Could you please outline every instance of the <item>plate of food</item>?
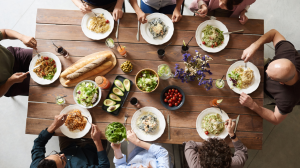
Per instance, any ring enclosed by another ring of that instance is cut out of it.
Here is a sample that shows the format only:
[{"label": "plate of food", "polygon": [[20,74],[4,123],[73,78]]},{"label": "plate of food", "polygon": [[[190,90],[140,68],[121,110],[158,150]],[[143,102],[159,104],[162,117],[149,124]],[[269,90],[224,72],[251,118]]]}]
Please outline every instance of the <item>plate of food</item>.
[{"label": "plate of food", "polygon": [[78,83],[74,89],[73,94],[74,101],[80,106],[84,108],[92,108],[96,106],[100,101],[101,97],[101,90],[94,81],[90,80],[85,80],[79,83]]},{"label": "plate of food", "polygon": [[[67,118],[65,122],[60,128],[63,134],[68,137],[74,139],[81,138],[87,134],[91,128],[92,118],[89,111],[88,110],[77,105],[70,105],[66,107],[59,113],[62,114],[68,114]],[[87,119],[85,118],[86,116],[87,118]],[[87,120],[88,118],[88,122]]]},{"label": "plate of food", "polygon": [[209,138],[218,138],[225,139],[228,134],[227,129],[226,131],[224,123],[219,124],[216,122],[223,122],[230,118],[228,116],[222,109],[222,113],[219,108],[212,107],[204,110],[198,115],[196,122],[196,128],[198,133],[202,139],[206,140]]},{"label": "plate of food", "polygon": [[41,52],[39,58],[37,55],[33,57],[30,63],[29,68],[30,75],[33,80],[37,83],[43,85],[47,85],[52,83],[59,78],[62,68],[62,67],[61,63],[59,59],[55,54],[48,52]]},{"label": "plate of food", "polygon": [[127,140],[127,134],[126,127],[122,124],[119,122],[113,122],[109,124],[108,124],[105,130],[105,136],[108,141],[112,143],[120,144],[121,143],[125,140]]},{"label": "plate of food", "polygon": [[228,32],[228,30],[226,26],[221,22],[217,20],[207,20],[199,25],[196,31],[196,39],[197,43],[203,50],[208,52],[211,53],[216,53],[224,49],[227,45],[229,41],[229,35],[227,34],[223,34],[224,32]]},{"label": "plate of food", "polygon": [[147,17],[148,22],[144,24],[141,24],[140,29],[141,27],[141,34],[145,41],[146,41],[151,44],[156,45],[161,45],[169,41],[171,38],[174,32],[174,26],[172,20],[166,15],[159,13],[152,13],[154,14],[147,15],[146,19]]},{"label": "plate of food", "polygon": [[153,107],[143,107],[135,112],[132,118],[131,123],[131,127],[136,134],[138,138],[144,141],[154,141],[160,137],[164,132],[166,125],[165,119],[163,114],[157,109]]},{"label": "plate of food", "polygon": [[260,83],[261,78],[260,73],[258,69],[253,63],[249,62],[247,62],[247,69],[245,69],[245,65],[244,61],[237,61],[229,67],[229,68],[226,75],[227,82],[230,88],[235,92],[239,94],[243,92],[247,94],[249,94],[255,91],[258,87]]},{"label": "plate of food", "polygon": [[[92,39],[95,40],[100,40],[105,38],[108,37],[113,30],[114,26],[114,21],[112,16],[111,13],[104,9],[100,8],[96,8],[92,10],[92,12],[85,14],[82,19],[81,26],[83,32],[87,37]],[[97,15],[96,17],[94,14],[94,13]]]}]

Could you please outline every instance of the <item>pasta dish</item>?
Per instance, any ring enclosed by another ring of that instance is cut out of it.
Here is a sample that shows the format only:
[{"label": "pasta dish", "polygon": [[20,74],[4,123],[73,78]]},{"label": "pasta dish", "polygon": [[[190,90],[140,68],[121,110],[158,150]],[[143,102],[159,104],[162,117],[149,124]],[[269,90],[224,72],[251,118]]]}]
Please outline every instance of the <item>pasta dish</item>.
[{"label": "pasta dish", "polygon": [[240,89],[245,89],[250,85],[252,81],[254,76],[253,73],[253,69],[252,71],[249,67],[245,70],[242,66],[240,66],[236,68],[229,74],[228,75],[230,79],[233,83],[233,87],[234,86]]},{"label": "pasta dish", "polygon": [[77,129],[81,131],[85,128],[87,122],[86,118],[83,117],[80,110],[76,109],[73,110],[68,113],[68,114],[67,118],[65,122],[66,127],[67,126],[70,131],[73,131]]},{"label": "pasta dish", "polygon": [[153,115],[155,114],[148,112],[150,113],[147,113],[143,115],[138,119],[137,124],[138,128],[145,132],[146,133],[150,133],[156,130],[156,129],[158,125],[158,121],[156,116]]},{"label": "pasta dish", "polygon": [[209,133],[212,134],[218,135],[223,132],[225,125],[224,127],[224,123],[217,124],[219,123],[216,122],[223,122],[220,114],[209,114],[205,116],[202,121],[202,128],[204,131],[205,132],[207,131],[208,133],[205,133],[207,134]]},{"label": "pasta dish", "polygon": [[204,35],[202,39],[202,44],[208,47],[212,47],[213,48],[218,46],[222,44],[224,40],[224,36],[222,31],[221,30],[210,25],[208,25],[201,31],[205,34]]},{"label": "pasta dish", "polygon": [[101,14],[97,16],[91,18],[87,27],[90,30],[96,33],[103,33],[107,32],[110,28],[109,20],[106,19],[103,14]]},{"label": "pasta dish", "polygon": [[154,39],[158,37],[162,37],[166,34],[167,30],[167,26],[165,26],[165,25],[160,18],[157,18],[153,19],[153,20],[149,22],[150,26],[149,30],[152,35]]},{"label": "pasta dish", "polygon": [[51,80],[54,76],[57,70],[56,68],[56,64],[55,62],[52,58],[46,57],[41,56],[41,58],[39,58],[35,64],[35,66],[39,65],[41,65],[34,69],[33,70],[33,71],[38,77],[43,78],[49,80]]}]

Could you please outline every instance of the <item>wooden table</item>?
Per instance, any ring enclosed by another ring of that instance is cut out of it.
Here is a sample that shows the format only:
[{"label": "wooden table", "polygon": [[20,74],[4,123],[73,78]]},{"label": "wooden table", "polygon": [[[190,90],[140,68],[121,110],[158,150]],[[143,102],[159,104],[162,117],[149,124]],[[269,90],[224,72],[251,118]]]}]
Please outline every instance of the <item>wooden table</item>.
[{"label": "wooden table", "polygon": [[[227,85],[222,89],[218,89],[214,86],[210,91],[206,91],[203,86],[197,86],[198,82],[184,83],[177,79],[170,79],[165,81],[161,80],[158,89],[152,93],[147,94],[140,92],[134,85],[128,97],[137,97],[142,106],[152,106],[158,108],[166,118],[169,113],[170,115],[171,138],[169,141],[167,128],[164,133],[156,142],[178,144],[188,140],[203,141],[198,134],[196,130],[196,119],[200,112],[209,107],[209,101],[215,98],[224,99],[220,107],[232,118],[236,118],[238,114],[241,114],[237,130],[237,137],[250,149],[262,149],[262,145],[263,119],[254,112],[247,108],[240,105],[239,100],[239,95],[233,92]],[[121,75],[133,81],[137,72],[144,68],[149,68],[157,70],[158,65],[163,63],[168,64],[173,70],[177,62],[182,68],[183,66],[181,51],[182,40],[188,41],[193,36],[195,36],[195,31],[200,23],[207,20],[199,17],[184,16],[179,23],[174,24],[174,34],[170,41],[172,41],[172,45],[166,49],[166,56],[164,60],[159,59],[156,52],[161,46],[148,45],[140,34],[140,41],[136,41],[137,25],[136,14],[126,13],[120,21],[119,34],[119,41],[128,49],[128,56],[125,58],[116,53],[118,61],[116,67],[105,76],[112,82],[117,75]],[[71,57],[66,59],[59,55],[58,56],[62,63],[63,70],[82,57],[98,51],[108,50],[103,40],[98,41],[94,41],[86,37],[83,33],[80,26],[83,15],[80,11],[43,9],[38,9],[37,14],[36,36],[39,52],[49,52],[56,53],[51,41],[66,48]],[[38,134],[52,123],[55,115],[58,115],[64,107],[55,104],[55,97],[58,95],[67,95],[66,100],[66,104],[75,104],[72,94],[74,87],[70,88],[66,88],[61,85],[58,80],[50,85],[43,86],[38,84],[31,80],[30,85],[28,111],[26,126],[26,134]],[[215,54],[205,53],[197,44],[195,38],[190,42],[190,53],[194,55],[197,49],[202,55],[206,54],[212,57],[214,60],[210,62],[212,75],[208,76],[216,80],[226,74],[228,68],[234,62],[228,62],[224,59],[231,58],[240,58],[243,50],[258,39],[264,32],[264,21],[250,19],[245,26],[241,25],[236,18],[217,18],[226,25],[229,31],[244,29],[244,34],[231,34],[229,43],[223,51]],[[127,99],[119,115],[115,116],[109,114],[101,109],[104,98],[107,96],[108,90],[104,90],[102,96],[103,97],[97,107],[89,109],[94,123],[98,125],[103,133],[107,124],[110,122],[117,121],[123,123],[125,112],[132,116],[136,110]],[[176,85],[182,88],[186,95],[186,100],[183,106],[177,111],[167,111],[160,102],[160,95],[162,90],[169,85]],[[263,79],[263,46],[256,53],[254,57],[251,61],[257,66]],[[263,80],[259,87],[251,96],[258,105],[263,105]],[[132,72],[128,74],[124,74],[118,66],[126,60],[130,60],[134,67]],[[58,136],[64,136],[59,129],[54,134]],[[127,121],[127,129],[130,129],[131,116]],[[115,28],[109,37],[115,39]],[[226,140],[231,147],[230,139],[227,136]],[[91,137],[89,133],[84,137]]]}]

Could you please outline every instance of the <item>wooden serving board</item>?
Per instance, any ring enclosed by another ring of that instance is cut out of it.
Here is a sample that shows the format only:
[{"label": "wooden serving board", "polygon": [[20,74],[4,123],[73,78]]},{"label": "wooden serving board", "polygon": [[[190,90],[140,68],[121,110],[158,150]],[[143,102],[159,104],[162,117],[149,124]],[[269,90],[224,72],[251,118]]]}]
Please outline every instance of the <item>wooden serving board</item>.
[{"label": "wooden serving board", "polygon": [[[100,73],[98,73],[98,74],[88,78],[84,79],[85,80],[92,80],[94,81],[97,76],[103,76],[108,73],[108,72],[114,68],[117,62],[117,60],[115,54],[111,51],[102,51],[100,52],[94,53],[84,57],[75,62],[74,64],[83,60],[84,59],[92,57],[94,57],[95,54],[103,52],[110,52],[112,56],[111,58],[105,62],[110,61],[114,64],[111,67]],[[67,85],[64,83],[68,80],[66,78],[62,78],[60,75],[60,83],[65,87],[71,87],[76,86],[79,82],[78,83],[74,83],[69,85]],[[88,71],[87,73],[89,73]]]}]

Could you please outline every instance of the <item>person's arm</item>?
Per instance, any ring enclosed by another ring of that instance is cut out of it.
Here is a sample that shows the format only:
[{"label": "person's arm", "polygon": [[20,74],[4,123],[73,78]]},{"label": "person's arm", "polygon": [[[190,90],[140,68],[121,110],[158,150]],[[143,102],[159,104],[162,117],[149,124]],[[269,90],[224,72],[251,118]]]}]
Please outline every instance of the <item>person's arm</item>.
[{"label": "person's arm", "polygon": [[275,125],[276,125],[280,123],[285,119],[287,115],[282,115],[279,111],[278,107],[276,106],[275,105],[275,110],[274,112],[270,110],[263,107],[258,106],[253,100],[250,96],[242,92],[239,100],[242,105],[247,107],[254,111],[258,114],[263,118]]},{"label": "person's arm", "polygon": [[72,1],[80,10],[83,14],[85,14],[91,12],[92,9],[87,5],[85,4],[80,0],[72,0]]},{"label": "person's arm", "polygon": [[36,49],[37,45],[37,40],[36,42],[35,38],[21,34],[13,30],[7,29],[0,29],[1,32],[3,36],[3,39],[19,39],[21,41],[28,47]]},{"label": "person's arm", "polygon": [[121,144],[117,144],[111,143],[111,147],[113,148],[114,152],[114,156],[115,156],[113,160],[114,163],[116,168],[123,168],[123,167],[125,168],[127,164],[126,159],[126,155],[123,154],[121,150]]},{"label": "person's arm", "polygon": [[187,163],[189,167],[194,168],[200,168],[200,164],[198,160],[199,160],[198,145],[196,142],[192,141],[188,141],[185,146],[184,152]]},{"label": "person's arm", "polygon": [[122,18],[123,14],[122,8],[124,0],[117,0],[117,2],[113,11],[113,17],[116,22],[118,19]]},{"label": "person's arm", "polygon": [[182,17],[181,12],[181,8],[183,1],[184,0],[177,0],[176,2],[176,6],[173,12],[172,18],[172,22],[178,22]]},{"label": "person's arm", "polygon": [[91,136],[95,144],[97,149],[98,161],[98,165],[92,165],[92,167],[96,167],[95,166],[99,168],[107,167],[108,168],[110,167],[110,165],[106,152],[103,147],[101,140],[101,132],[99,128],[96,125],[92,124]]},{"label": "person's arm", "polygon": [[9,89],[12,85],[16,83],[20,83],[24,81],[23,80],[27,78],[27,74],[29,74],[29,72],[25,73],[19,72],[14,74],[9,78],[8,78],[6,82],[2,85],[0,85],[0,97],[1,97],[6,94]]},{"label": "person's arm", "polygon": [[129,0],[129,1],[131,5],[135,11],[137,15],[138,20],[142,23],[142,24],[147,23],[146,14],[142,11],[138,5],[137,0]]},{"label": "person's arm", "polygon": [[32,162],[30,167],[37,167],[38,164],[41,160],[45,158],[45,151],[46,153],[45,147],[48,141],[50,140],[54,133],[56,129],[60,127],[64,122],[66,118],[67,115],[66,114],[63,114],[55,116],[55,118],[53,122],[49,127],[42,131],[41,132],[38,137],[34,140],[34,145],[31,151]]},{"label": "person's arm", "polygon": [[256,42],[252,43],[248,48],[244,50],[241,58],[246,62],[251,58],[254,54],[262,45],[266,43],[273,42],[274,47],[275,47],[277,43],[283,40],[287,40],[277,31],[278,30],[272,29],[259,38]]}]

